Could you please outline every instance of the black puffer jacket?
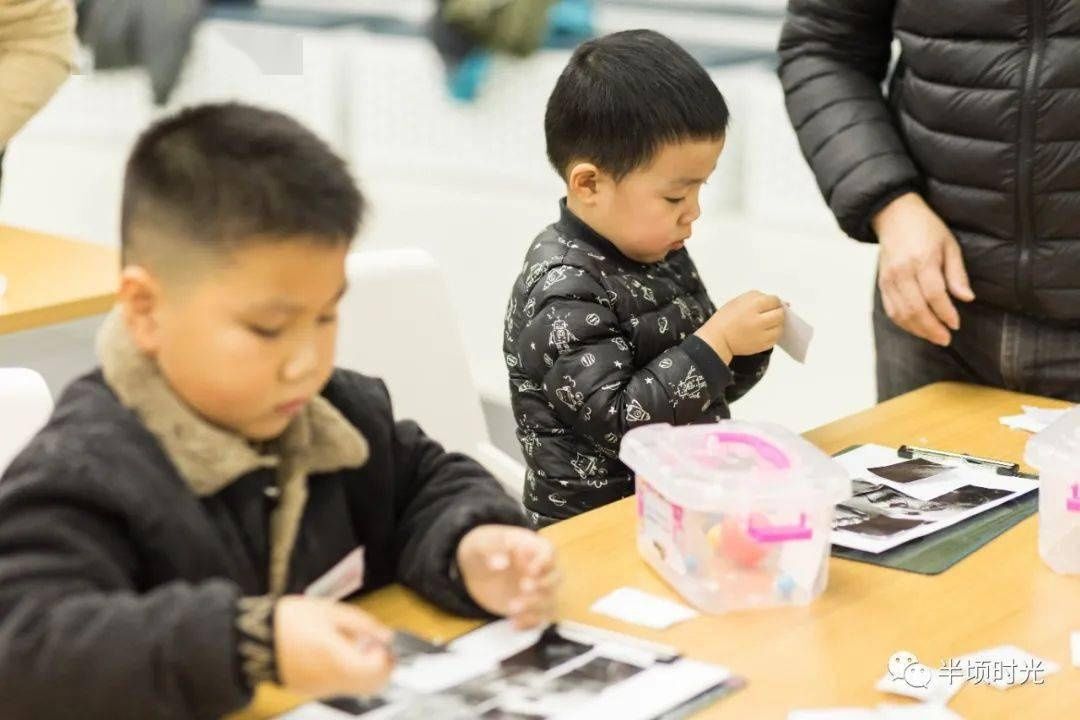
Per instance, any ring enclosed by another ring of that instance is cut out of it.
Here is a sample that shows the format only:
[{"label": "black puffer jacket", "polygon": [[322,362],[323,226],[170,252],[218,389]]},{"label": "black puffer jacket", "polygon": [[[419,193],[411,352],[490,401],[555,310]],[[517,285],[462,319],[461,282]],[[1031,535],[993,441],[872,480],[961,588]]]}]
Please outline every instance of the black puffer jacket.
[{"label": "black puffer jacket", "polygon": [[[958,236],[977,298],[996,306],[1054,320],[1080,321],[1080,3],[1075,0],[791,0],[780,43],[780,74],[792,123],[824,195],[844,231],[860,240],[874,240],[869,219],[903,191],[918,190]],[[893,38],[899,41],[901,55],[890,83],[888,105],[881,94]]]},{"label": "black puffer jacket", "polygon": [[506,315],[504,348],[519,439],[528,465],[524,502],[535,524],[566,518],[632,494],[632,475],[616,457],[623,434],[634,426],[662,422],[681,425],[729,418],[728,403],[745,394],[765,373],[770,353],[734,359],[730,369],[703,340],[692,334],[716,311],[685,248],[673,253],[662,262],[646,265],[630,260],[570,212],[563,203],[559,222],[543,231],[532,244],[513,290]]}]

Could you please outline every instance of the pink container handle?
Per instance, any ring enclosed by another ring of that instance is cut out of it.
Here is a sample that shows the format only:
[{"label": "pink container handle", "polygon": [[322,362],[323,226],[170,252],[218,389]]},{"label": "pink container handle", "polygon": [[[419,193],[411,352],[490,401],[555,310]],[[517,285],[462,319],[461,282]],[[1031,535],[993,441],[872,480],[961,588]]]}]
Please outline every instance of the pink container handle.
[{"label": "pink container handle", "polygon": [[743,433],[716,432],[709,435],[708,437],[719,442],[742,444],[752,448],[765,460],[778,469],[784,470],[790,468],[790,462],[786,454],[774,445],[758,437]]},{"label": "pink container handle", "polygon": [[1080,512],[1080,484],[1075,484],[1071,486],[1072,492],[1072,497],[1067,499],[1066,507],[1069,512]]},{"label": "pink container handle", "polygon": [[813,530],[808,526],[805,513],[801,513],[799,524],[786,526],[776,525],[762,525],[756,526],[752,518],[749,522],[747,532],[750,537],[761,543],[777,543],[789,541],[806,540],[812,538]]}]

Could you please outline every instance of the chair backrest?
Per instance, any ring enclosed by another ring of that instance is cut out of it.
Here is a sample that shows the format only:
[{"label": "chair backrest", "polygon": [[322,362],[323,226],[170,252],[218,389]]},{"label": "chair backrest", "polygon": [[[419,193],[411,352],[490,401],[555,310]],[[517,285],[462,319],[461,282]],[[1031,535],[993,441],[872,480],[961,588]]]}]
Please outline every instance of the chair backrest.
[{"label": "chair backrest", "polygon": [[53,404],[52,398],[44,379],[35,371],[23,368],[0,368],[0,474],[4,471],[14,458],[44,425],[52,412]]},{"label": "chair backrest", "polygon": [[429,253],[414,249],[357,252],[349,256],[347,267],[349,288],[339,310],[338,365],[384,379],[389,389],[397,417],[416,420],[426,432],[448,449],[476,455],[478,445],[489,440],[480,400],[467,357],[458,320],[443,274]]}]

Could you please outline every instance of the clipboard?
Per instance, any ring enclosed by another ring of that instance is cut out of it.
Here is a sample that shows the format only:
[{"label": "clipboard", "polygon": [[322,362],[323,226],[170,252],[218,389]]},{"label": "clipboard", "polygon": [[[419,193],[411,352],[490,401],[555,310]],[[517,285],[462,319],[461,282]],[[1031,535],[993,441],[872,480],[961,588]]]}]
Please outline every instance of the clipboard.
[{"label": "clipboard", "polygon": [[[1038,490],[1025,494],[973,517],[925,537],[915,539],[892,549],[877,554],[833,545],[830,553],[835,557],[926,575],[940,574],[1036,512],[1038,505]],[[963,461],[968,464],[994,469],[997,474],[1036,480],[1039,476],[1021,472],[1019,465],[989,458],[904,445],[897,450],[898,457],[905,459],[923,458],[929,460]],[[840,456],[857,449],[860,445],[850,447],[836,454]]]}]

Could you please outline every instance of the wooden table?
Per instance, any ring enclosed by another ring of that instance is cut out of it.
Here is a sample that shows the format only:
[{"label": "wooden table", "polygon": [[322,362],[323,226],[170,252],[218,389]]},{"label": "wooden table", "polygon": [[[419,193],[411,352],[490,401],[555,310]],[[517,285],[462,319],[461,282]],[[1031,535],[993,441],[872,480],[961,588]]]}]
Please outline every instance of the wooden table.
[{"label": "wooden table", "polygon": [[8,286],[5,294],[0,297],[0,335],[78,319],[108,311],[113,304],[118,282],[119,257],[115,249],[0,225],[0,274],[6,277]]},{"label": "wooden table", "polygon": [[[746,689],[702,712],[700,718],[783,719],[791,709],[846,706],[872,707],[881,702],[905,702],[873,690],[891,654],[902,649],[914,652],[922,662],[937,670],[944,659],[1001,644],[1013,644],[1063,666],[1040,685],[1026,685],[1006,691],[968,684],[948,705],[967,720],[1077,717],[1080,712],[1080,670],[1070,667],[1069,633],[1080,628],[1080,578],[1055,575],[1037,556],[1037,517],[1030,518],[939,576],[924,576],[832,558],[827,592],[809,607],[756,611],[698,618],[658,633],[590,613],[588,607],[600,596],[625,584],[672,598],[677,597],[640,559],[634,547],[634,503],[627,499],[544,531],[558,545],[567,581],[560,597],[559,616],[650,638],[680,647],[688,656],[724,664],[750,681]],[[997,417],[1018,413],[1021,402],[1060,407],[1063,403],[986,388],[950,383],[931,386],[807,433],[807,438],[829,453],[870,441],[895,447],[905,443],[1020,461],[1028,434],[999,425]],[[473,624],[445,616],[400,588],[387,588],[360,603],[388,624],[444,640],[471,628]],[[270,687],[262,689],[244,718],[264,717],[290,709],[297,700]]]}]

